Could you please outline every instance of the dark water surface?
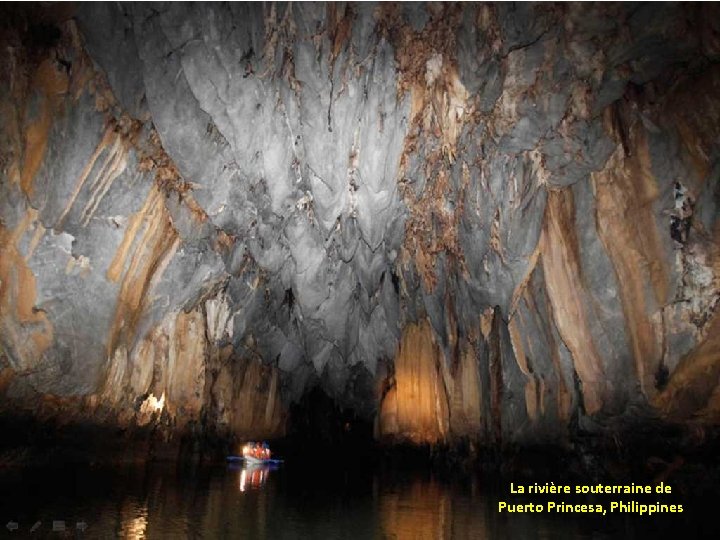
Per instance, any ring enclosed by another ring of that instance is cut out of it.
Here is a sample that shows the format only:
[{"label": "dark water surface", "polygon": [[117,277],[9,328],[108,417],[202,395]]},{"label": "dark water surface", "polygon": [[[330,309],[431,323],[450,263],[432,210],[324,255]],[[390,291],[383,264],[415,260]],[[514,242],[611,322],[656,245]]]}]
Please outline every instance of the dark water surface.
[{"label": "dark water surface", "polygon": [[[360,538],[432,539],[445,538],[551,539],[560,538],[718,538],[717,500],[682,501],[689,508],[683,515],[590,517],[586,514],[497,514],[498,499],[509,500],[506,483],[484,481],[480,474],[448,479],[426,471],[383,471],[367,466],[328,466],[288,462],[276,469],[248,468],[222,465],[194,468],[165,465],[113,468],[68,467],[0,470],[0,538],[171,538],[345,539]],[[17,523],[18,530],[8,531],[7,523]]]}]

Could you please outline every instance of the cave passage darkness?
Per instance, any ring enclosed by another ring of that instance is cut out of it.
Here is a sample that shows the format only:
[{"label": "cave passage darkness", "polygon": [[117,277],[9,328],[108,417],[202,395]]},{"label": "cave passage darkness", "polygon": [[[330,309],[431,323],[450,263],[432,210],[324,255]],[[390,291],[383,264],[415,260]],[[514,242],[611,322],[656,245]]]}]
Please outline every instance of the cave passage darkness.
[{"label": "cave passage darkness", "polygon": [[270,440],[284,456],[389,457],[398,466],[414,457],[454,470],[483,469],[515,475],[547,474],[551,468],[576,477],[664,479],[694,487],[717,485],[720,409],[720,11],[717,3],[101,3],[0,5],[0,430],[0,467],[69,460],[90,462],[221,461],[247,440]]}]

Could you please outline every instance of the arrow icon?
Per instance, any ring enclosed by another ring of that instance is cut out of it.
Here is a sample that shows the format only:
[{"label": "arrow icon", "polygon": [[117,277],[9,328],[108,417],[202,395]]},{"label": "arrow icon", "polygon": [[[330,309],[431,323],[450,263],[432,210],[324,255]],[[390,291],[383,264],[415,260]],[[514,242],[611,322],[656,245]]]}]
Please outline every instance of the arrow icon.
[{"label": "arrow icon", "polygon": [[6,526],[6,527],[9,531],[13,531],[18,530],[19,526],[19,524],[18,523],[13,521],[9,521]]}]

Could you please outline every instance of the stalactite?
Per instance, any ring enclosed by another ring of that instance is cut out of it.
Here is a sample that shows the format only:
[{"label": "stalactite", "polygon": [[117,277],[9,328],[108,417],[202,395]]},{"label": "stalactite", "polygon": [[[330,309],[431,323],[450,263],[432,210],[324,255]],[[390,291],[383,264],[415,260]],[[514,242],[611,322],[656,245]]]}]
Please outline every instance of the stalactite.
[{"label": "stalactite", "polygon": [[380,421],[380,437],[396,437],[420,443],[430,443],[443,441],[448,434],[449,422],[446,393],[441,376],[438,370],[442,355],[434,342],[431,326],[426,320],[406,327],[394,362],[395,368],[394,376],[395,386],[386,396],[381,406]]},{"label": "stalactite", "polygon": [[[664,254],[657,231],[652,205],[659,195],[658,190],[651,168],[644,128],[638,122],[624,128],[629,132],[615,135],[623,141],[610,158],[604,170],[592,175],[597,196],[597,214],[599,235],[615,266],[636,366],[636,372],[644,393],[650,397],[654,395],[654,376],[662,356],[660,335],[662,331],[650,318],[650,314],[668,301],[668,278],[664,260]],[[653,290],[654,301],[648,305],[646,288]],[[632,213],[633,219],[625,218]],[[616,116],[624,113],[617,111]]]},{"label": "stalactite", "polygon": [[[115,317],[108,345],[108,350],[110,354],[121,339],[127,340],[131,343],[134,338],[134,332],[152,291],[152,286],[162,274],[163,269],[178,247],[179,239],[166,208],[162,194],[154,186],[150,191],[142,210],[132,218],[123,240],[108,271],[108,278],[114,281],[123,276],[116,307]],[[136,241],[136,235],[142,230],[142,236]],[[134,247],[131,256],[129,251]]]},{"label": "stalactite", "polygon": [[578,252],[579,248],[574,227],[574,208],[571,191],[563,190],[549,194],[541,244],[543,269],[553,313],[559,332],[573,356],[575,368],[582,383],[584,404],[587,412],[592,414],[600,410],[605,399],[605,378],[602,359],[594,343],[589,327],[586,312],[587,296],[583,285]]},{"label": "stalactite", "polygon": [[502,323],[501,315],[498,309],[496,308],[493,315],[491,328],[488,339],[488,345],[489,351],[488,360],[490,384],[490,396],[489,403],[490,407],[489,422],[490,434],[490,441],[495,444],[500,445],[503,440],[502,417],[503,379],[502,360],[500,338],[500,326]]},{"label": "stalactite", "polygon": [[53,344],[53,326],[43,311],[35,309],[36,297],[36,279],[28,264],[18,248],[21,240],[34,226],[38,231],[41,226],[37,220],[37,212],[30,208],[14,230],[8,230],[0,223],[0,250],[3,254],[0,258],[0,321],[11,366],[16,371],[21,372],[34,369],[40,363],[43,353]]}]

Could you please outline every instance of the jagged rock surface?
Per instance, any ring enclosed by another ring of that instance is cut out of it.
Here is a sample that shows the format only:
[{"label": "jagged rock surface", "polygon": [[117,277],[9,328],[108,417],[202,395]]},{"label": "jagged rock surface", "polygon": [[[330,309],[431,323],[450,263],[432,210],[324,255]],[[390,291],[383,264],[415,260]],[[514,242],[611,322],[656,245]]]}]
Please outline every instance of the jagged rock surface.
[{"label": "jagged rock surface", "polygon": [[466,437],[492,443],[564,440],[570,421],[643,414],[715,423],[720,417],[719,245],[720,161],[720,15],[715,5],[554,4],[92,4],[81,4],[74,13],[48,7],[9,11],[2,28],[0,167],[0,391],[5,409],[24,407],[41,416],[64,408],[101,422],[208,429],[244,436],[282,434],[286,407],[318,383],[333,399],[376,419],[378,436],[424,442]]}]

